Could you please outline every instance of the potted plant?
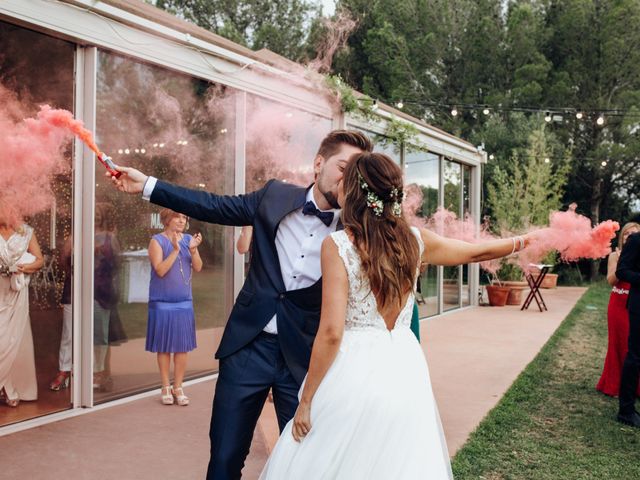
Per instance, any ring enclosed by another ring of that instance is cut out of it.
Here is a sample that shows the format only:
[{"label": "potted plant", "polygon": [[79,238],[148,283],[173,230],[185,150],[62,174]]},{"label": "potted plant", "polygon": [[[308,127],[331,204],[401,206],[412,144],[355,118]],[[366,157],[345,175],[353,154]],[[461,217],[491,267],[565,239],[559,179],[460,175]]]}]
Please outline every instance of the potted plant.
[{"label": "potted plant", "polygon": [[521,268],[517,265],[507,260],[503,262],[502,266],[498,272],[498,276],[502,279],[502,285],[510,287],[510,291],[507,300],[507,305],[521,305],[523,298],[523,291],[528,288],[528,284],[524,279],[524,274]]},{"label": "potted plant", "polygon": [[502,285],[499,280],[496,274],[494,272],[490,278],[490,284],[485,286],[490,306],[505,306],[511,289],[510,287]]}]

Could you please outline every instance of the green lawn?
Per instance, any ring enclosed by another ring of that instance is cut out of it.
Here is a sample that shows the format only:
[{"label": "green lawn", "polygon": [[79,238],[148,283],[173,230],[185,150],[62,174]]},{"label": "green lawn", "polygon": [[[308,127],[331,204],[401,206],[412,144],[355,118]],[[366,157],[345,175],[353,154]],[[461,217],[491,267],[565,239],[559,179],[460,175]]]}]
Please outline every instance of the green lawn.
[{"label": "green lawn", "polygon": [[640,431],[616,422],[617,400],[603,395],[594,389],[600,375],[607,346],[606,311],[610,287],[603,283],[597,283],[590,288],[538,355],[517,379],[499,403],[482,422],[453,460],[453,468],[455,480],[470,479],[497,480],[501,479],[564,480],[574,479],[623,480],[640,479]]}]

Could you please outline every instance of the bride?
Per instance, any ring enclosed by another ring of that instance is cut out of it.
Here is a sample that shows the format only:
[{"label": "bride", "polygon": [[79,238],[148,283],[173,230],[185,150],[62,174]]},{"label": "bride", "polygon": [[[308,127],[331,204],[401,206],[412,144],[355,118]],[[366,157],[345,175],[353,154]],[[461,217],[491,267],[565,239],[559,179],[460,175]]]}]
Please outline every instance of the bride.
[{"label": "bride", "polygon": [[39,270],[43,263],[43,257],[32,227],[18,223],[16,227],[8,223],[2,218],[6,215],[0,213],[0,394],[7,406],[17,407],[20,400],[35,400],[37,396],[37,385],[33,343],[29,317],[29,276]]},{"label": "bride", "polygon": [[310,479],[452,479],[448,452],[431,386],[428,368],[421,347],[409,328],[414,300],[413,288],[421,261],[441,265],[456,265],[501,257],[523,248],[531,240],[529,236],[473,244],[441,237],[431,232],[409,227],[401,212],[403,182],[401,168],[384,154],[362,153],[352,158],[345,168],[339,191],[344,230],[333,233],[323,242],[321,256],[323,279],[323,294],[320,327],[313,347],[309,371],[301,389],[299,406],[293,420],[287,424],[261,475],[261,480]]}]

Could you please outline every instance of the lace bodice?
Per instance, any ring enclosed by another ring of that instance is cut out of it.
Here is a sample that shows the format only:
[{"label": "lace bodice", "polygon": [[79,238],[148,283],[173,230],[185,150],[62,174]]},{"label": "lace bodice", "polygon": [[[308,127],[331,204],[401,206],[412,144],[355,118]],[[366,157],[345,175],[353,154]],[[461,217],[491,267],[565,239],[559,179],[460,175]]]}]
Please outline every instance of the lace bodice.
[{"label": "lace bodice", "polygon": [[[363,274],[361,270],[361,259],[355,247],[344,230],[331,233],[332,240],[337,244],[339,254],[343,261],[348,275],[349,287],[345,326],[346,330],[379,329],[388,330],[384,320],[378,311],[376,299],[370,288],[369,280]],[[403,326],[409,328],[415,299],[412,293],[408,298],[396,321],[394,329]],[[412,227],[412,231],[416,236],[420,249],[421,256],[424,248],[418,229]],[[416,265],[416,277],[418,273],[419,265]]]}]

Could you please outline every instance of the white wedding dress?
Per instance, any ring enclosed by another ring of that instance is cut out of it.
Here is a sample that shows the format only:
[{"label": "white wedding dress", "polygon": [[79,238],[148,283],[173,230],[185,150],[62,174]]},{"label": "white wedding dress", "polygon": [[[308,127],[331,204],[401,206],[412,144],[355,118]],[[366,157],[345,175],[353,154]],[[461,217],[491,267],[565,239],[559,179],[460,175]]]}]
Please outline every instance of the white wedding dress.
[{"label": "white wedding dress", "polygon": [[[35,368],[34,349],[29,313],[29,276],[21,273],[13,273],[9,276],[0,275],[0,390],[4,390],[6,397],[11,400],[37,400],[37,381]],[[27,251],[33,232],[32,226],[24,225],[7,240],[0,236],[0,266],[15,272],[16,264],[27,264],[34,261],[35,257]]]},{"label": "white wedding dress", "polygon": [[[432,389],[427,365],[422,349],[410,329],[414,298],[411,294],[399,315],[393,330],[389,331],[378,311],[375,297],[370,291],[368,279],[362,275],[360,259],[356,249],[344,231],[338,231],[331,235],[345,264],[349,282],[349,294],[343,339],[338,354],[316,392],[311,405],[311,432],[298,444],[292,437],[292,420],[287,424],[261,475],[260,480],[389,480],[452,479],[448,453]],[[412,229],[418,239],[421,253],[424,248],[418,230]]]}]

